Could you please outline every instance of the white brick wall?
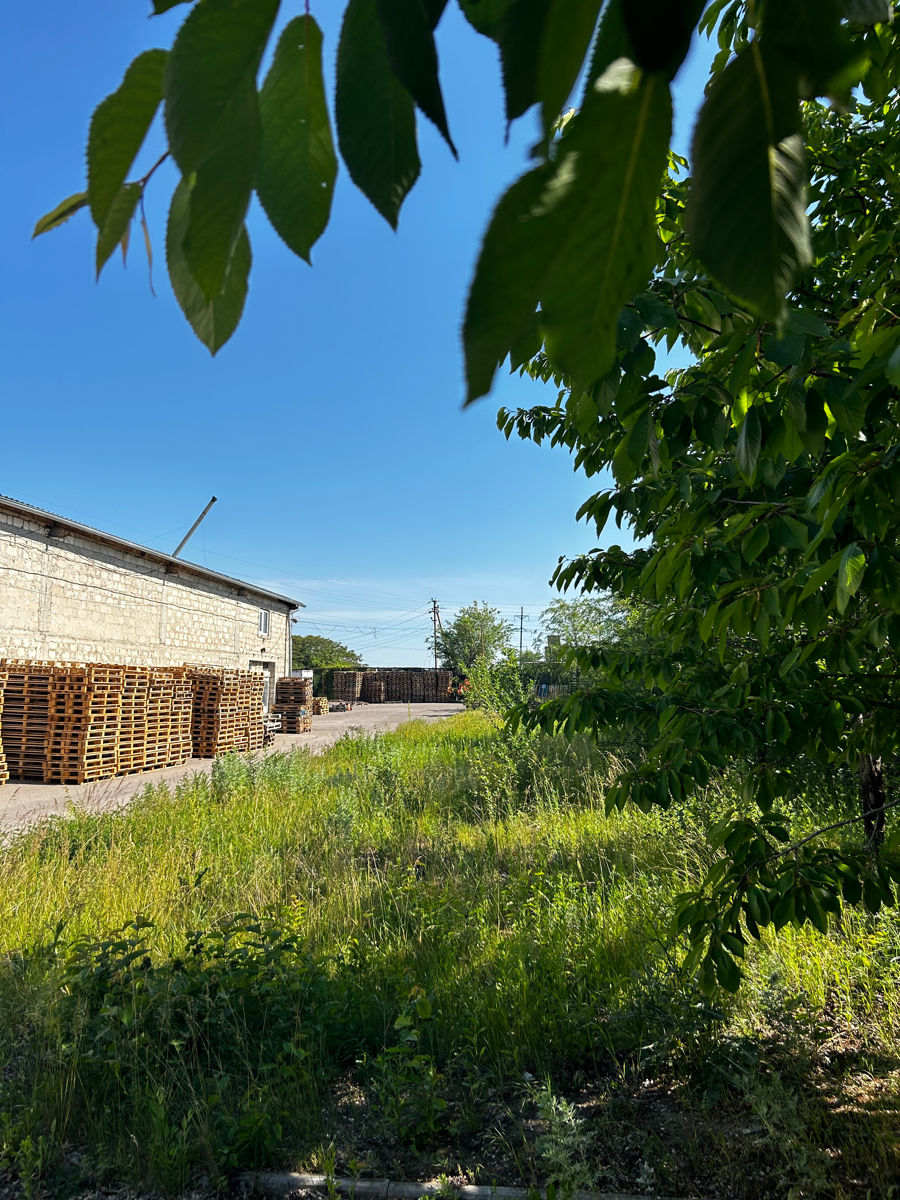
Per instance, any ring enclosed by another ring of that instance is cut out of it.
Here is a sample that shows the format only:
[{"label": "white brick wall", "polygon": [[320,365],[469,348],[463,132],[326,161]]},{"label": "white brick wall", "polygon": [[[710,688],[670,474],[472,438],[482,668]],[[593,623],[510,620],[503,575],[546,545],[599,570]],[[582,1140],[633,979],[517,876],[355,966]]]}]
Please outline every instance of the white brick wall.
[{"label": "white brick wall", "polygon": [[[50,538],[44,524],[0,511],[0,657],[114,662],[164,666],[191,662],[247,669],[251,663],[269,663],[275,676],[291,673],[288,654],[289,606],[251,593],[241,596],[237,588],[178,568],[179,574],[165,574],[166,566],[123,548],[102,544],[76,532]],[[269,635],[258,635],[260,607],[270,610]]]}]

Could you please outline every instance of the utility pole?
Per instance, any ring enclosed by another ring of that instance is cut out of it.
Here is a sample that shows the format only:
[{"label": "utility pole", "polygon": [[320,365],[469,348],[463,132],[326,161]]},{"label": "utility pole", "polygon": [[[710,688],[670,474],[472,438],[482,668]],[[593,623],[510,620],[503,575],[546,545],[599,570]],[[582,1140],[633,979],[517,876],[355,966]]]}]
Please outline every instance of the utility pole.
[{"label": "utility pole", "polygon": [[433,629],[434,668],[436,671],[438,667],[438,655],[437,640],[438,626],[440,621],[438,601],[433,597],[431,603],[432,607]]},{"label": "utility pole", "polygon": [[523,606],[520,606],[520,620],[519,653],[518,659],[519,663],[519,666],[521,666],[523,650],[523,636],[524,614],[524,610]]}]

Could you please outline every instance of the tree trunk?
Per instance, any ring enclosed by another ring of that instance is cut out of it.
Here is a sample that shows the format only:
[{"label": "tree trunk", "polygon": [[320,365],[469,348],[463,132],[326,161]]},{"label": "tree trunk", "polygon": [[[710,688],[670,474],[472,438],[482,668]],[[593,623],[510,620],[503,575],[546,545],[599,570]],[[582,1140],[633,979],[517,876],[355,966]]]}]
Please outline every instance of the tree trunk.
[{"label": "tree trunk", "polygon": [[886,793],[882,759],[868,754],[861,754],[859,762],[859,775],[862,813],[867,843],[876,853],[882,844],[884,837]]}]

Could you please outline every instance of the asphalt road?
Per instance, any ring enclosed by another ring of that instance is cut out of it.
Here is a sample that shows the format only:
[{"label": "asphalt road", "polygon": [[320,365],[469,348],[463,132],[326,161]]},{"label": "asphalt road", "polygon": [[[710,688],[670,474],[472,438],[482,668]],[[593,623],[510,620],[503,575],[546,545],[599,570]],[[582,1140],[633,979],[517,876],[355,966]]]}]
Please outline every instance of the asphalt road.
[{"label": "asphalt road", "polygon": [[[23,828],[49,816],[64,815],[73,806],[90,811],[113,811],[125,806],[149,784],[172,783],[194,773],[210,773],[212,766],[212,759],[192,759],[184,765],[78,785],[9,782],[0,788],[0,834]],[[263,753],[306,749],[318,754],[353,729],[372,734],[393,729],[410,720],[437,721],[461,712],[460,704],[442,703],[402,704],[357,704],[352,710],[313,717],[313,729],[307,734],[276,734],[275,745]]]}]

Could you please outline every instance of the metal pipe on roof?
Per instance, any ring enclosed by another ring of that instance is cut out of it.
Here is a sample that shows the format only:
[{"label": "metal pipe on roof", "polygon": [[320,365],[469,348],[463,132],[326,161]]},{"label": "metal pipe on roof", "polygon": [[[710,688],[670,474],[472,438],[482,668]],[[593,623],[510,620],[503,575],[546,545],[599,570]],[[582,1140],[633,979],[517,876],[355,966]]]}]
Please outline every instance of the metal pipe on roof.
[{"label": "metal pipe on roof", "polygon": [[177,557],[208,513],[212,506],[218,500],[214,494],[206,506],[177,547],[173,552],[172,557]]}]

